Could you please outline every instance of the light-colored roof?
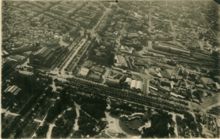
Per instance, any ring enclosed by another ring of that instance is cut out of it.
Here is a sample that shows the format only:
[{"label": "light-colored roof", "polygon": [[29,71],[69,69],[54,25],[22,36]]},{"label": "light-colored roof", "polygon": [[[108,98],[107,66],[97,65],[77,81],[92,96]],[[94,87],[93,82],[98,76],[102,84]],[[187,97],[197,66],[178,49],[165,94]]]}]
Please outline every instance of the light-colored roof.
[{"label": "light-colored roof", "polygon": [[80,70],[80,75],[85,76],[87,76],[89,72],[89,69],[87,68],[82,67]]},{"label": "light-colored roof", "polygon": [[14,93],[14,95],[17,95],[21,90],[18,86],[14,85],[11,85],[13,86],[9,86],[6,90],[5,88],[5,92]]},{"label": "light-colored roof", "polygon": [[137,81],[136,88],[142,90],[143,89],[143,85],[142,81]]},{"label": "light-colored roof", "polygon": [[130,86],[130,88],[135,88],[136,86],[136,80],[132,80]]},{"label": "light-colored roof", "polygon": [[203,78],[202,76],[201,81],[205,84],[211,84],[215,82],[210,78],[204,77]]},{"label": "light-colored roof", "polygon": [[125,82],[130,83],[131,83],[132,79],[130,78],[126,78]]},{"label": "light-colored roof", "polygon": [[217,125],[219,128],[220,126],[220,118],[218,118],[216,119]]}]

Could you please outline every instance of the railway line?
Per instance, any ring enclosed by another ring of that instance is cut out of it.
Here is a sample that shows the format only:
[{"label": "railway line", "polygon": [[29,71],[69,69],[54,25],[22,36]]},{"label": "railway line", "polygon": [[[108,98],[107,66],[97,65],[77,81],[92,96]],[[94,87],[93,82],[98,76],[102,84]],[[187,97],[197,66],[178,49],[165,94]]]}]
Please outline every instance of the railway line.
[{"label": "railway line", "polygon": [[67,82],[63,82],[63,80],[58,80],[62,86],[69,86],[79,91],[95,95],[100,95],[106,97],[110,97],[124,101],[128,101],[128,102],[137,104],[142,105],[147,107],[151,107],[156,109],[160,109],[177,113],[183,113],[187,111],[191,111],[189,103],[180,99],[176,98],[160,96],[151,94],[147,95],[139,94],[137,92],[130,90],[122,90],[119,88],[115,88],[99,83],[98,83],[81,78],[80,78],[73,76],[72,77],[67,79]]},{"label": "railway line", "polygon": [[105,96],[106,97],[110,97],[122,100],[123,101],[127,101],[131,103],[134,103],[148,107],[151,107],[156,109],[160,109],[177,113],[183,113],[186,111],[190,110],[188,103],[186,103],[177,99],[168,99],[170,98],[164,99],[164,98],[160,96],[146,95],[136,94],[138,93],[128,90],[123,90],[116,88],[110,87],[96,83],[91,82],[84,79],[80,79],[76,77],[69,79],[68,85],[72,86],[80,91],[82,91],[86,93],[91,93],[97,95]]}]

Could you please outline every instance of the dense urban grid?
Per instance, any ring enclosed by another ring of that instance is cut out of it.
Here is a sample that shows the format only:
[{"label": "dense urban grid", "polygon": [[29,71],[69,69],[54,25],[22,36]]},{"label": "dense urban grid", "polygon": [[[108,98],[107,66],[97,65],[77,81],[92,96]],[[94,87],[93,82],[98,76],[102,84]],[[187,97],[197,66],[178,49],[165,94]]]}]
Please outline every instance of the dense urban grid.
[{"label": "dense urban grid", "polygon": [[6,138],[18,138],[22,137],[33,138],[51,138],[66,137],[73,138],[102,137],[106,138],[127,137],[220,137],[220,50],[218,37],[220,9],[214,0],[187,0],[183,1],[177,0],[159,0],[127,1],[123,0],[118,2],[98,1],[2,1],[2,8],[2,91],[1,117],[2,130],[1,137]]}]

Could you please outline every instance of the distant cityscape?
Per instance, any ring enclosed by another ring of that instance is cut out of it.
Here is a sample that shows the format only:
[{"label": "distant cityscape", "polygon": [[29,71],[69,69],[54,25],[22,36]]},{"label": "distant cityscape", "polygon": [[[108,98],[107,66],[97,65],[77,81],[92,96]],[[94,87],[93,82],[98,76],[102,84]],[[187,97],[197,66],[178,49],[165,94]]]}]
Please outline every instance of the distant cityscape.
[{"label": "distant cityscape", "polygon": [[220,6],[213,0],[155,0],[128,1],[124,0],[114,1],[101,0],[91,1],[17,1],[3,0],[2,5],[2,59],[1,122],[1,138],[130,138],[134,137],[141,138],[190,138],[194,137],[207,138],[220,138],[220,64],[219,26]]}]

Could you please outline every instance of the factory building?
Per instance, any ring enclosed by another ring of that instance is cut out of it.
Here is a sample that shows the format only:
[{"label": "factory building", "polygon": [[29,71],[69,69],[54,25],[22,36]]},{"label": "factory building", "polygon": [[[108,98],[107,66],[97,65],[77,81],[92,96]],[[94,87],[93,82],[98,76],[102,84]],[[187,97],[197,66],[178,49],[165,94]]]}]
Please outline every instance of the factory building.
[{"label": "factory building", "polygon": [[128,67],[127,61],[126,60],[124,56],[120,55],[116,55],[114,59],[115,59],[116,63],[115,61],[115,66],[124,67]]},{"label": "factory building", "polygon": [[137,81],[136,88],[142,90],[143,90],[143,85],[142,81]]},{"label": "factory building", "polygon": [[88,75],[89,71],[89,69],[84,67],[83,66],[80,70],[79,74],[83,77],[86,77]]},{"label": "factory building", "polygon": [[14,85],[7,87],[4,91],[5,93],[9,93],[15,95],[17,95],[21,90],[18,86]]},{"label": "factory building", "polygon": [[126,78],[125,82],[129,85],[131,84],[132,79],[130,78]]},{"label": "factory building", "polygon": [[130,85],[130,89],[135,89],[136,87],[136,80],[132,80]]},{"label": "factory building", "polygon": [[120,84],[120,79],[118,79],[106,78],[106,84],[110,86],[119,86]]},{"label": "factory building", "polygon": [[24,56],[20,55],[12,55],[6,58],[8,61],[13,61],[19,63],[23,63],[26,59]]},{"label": "factory building", "polygon": [[[135,89],[143,91],[143,82],[141,81],[135,80],[131,80],[130,87],[130,89]],[[129,80],[129,79],[128,78],[128,80]]]},{"label": "factory building", "polygon": [[35,66],[44,65],[45,61],[48,60],[49,60],[52,55],[52,50],[46,47],[44,47],[35,52],[30,55],[30,64]]},{"label": "factory building", "polygon": [[59,60],[62,55],[64,55],[68,50],[68,48],[60,47],[44,47],[38,50],[39,51],[33,52],[30,56],[30,64],[33,66],[40,66],[44,67],[49,68]]}]

